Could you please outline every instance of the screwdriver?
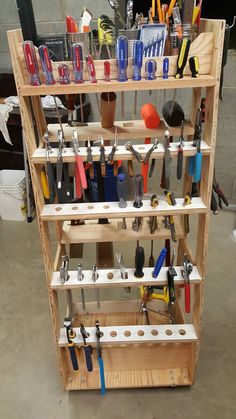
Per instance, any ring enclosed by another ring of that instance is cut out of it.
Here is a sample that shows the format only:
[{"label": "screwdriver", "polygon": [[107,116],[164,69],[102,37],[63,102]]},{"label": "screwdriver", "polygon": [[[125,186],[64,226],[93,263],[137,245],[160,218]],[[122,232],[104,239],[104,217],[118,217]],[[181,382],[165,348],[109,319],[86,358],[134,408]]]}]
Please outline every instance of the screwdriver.
[{"label": "screwdriver", "polygon": [[143,205],[142,199],[143,195],[143,176],[140,174],[136,174],[134,180],[134,188],[135,200],[133,204],[134,207],[137,208],[141,208]]},{"label": "screwdriver", "polygon": [[199,58],[196,56],[194,56],[189,58],[189,65],[192,76],[192,78],[199,78]]},{"label": "screwdriver", "polygon": [[165,189],[169,189],[170,183],[170,174],[171,156],[169,147],[170,143],[170,137],[169,132],[167,129],[165,132],[164,152],[163,164],[162,168],[161,185],[160,183],[161,188]]},{"label": "screwdriver", "polygon": [[119,199],[119,207],[122,208],[126,208],[127,206],[126,195],[127,197],[127,187],[126,174],[124,173],[120,173],[117,177],[117,191]]},{"label": "screwdriver", "polygon": [[168,79],[169,67],[169,58],[165,57],[167,58],[164,58],[163,63],[162,74],[163,72],[163,79]]},{"label": "screwdriver", "polygon": [[98,320],[96,320],[95,324],[96,330],[97,346],[97,352],[98,360],[100,375],[101,395],[105,395],[106,391],[105,383],[104,366],[102,355],[101,344],[100,340],[103,335],[101,331],[100,330],[100,325]]},{"label": "screwdriver", "polygon": [[86,60],[87,70],[89,77],[90,82],[93,83],[97,83],[96,74],[94,63],[92,56],[90,54],[86,56]]},{"label": "screwdriver", "polygon": [[144,276],[143,269],[144,264],[145,260],[144,248],[140,246],[139,247],[139,243],[137,240],[137,244],[135,256],[135,269],[134,276],[138,278],[142,278]]},{"label": "screwdriver", "polygon": [[178,149],[177,164],[177,178],[179,181],[182,177],[183,158],[183,143],[184,139],[183,137],[184,125],[184,121],[182,121],[181,126],[181,133],[179,139]]},{"label": "screwdriver", "polygon": [[[104,60],[104,80],[108,82],[110,81],[110,63],[107,59],[105,62]],[[108,94],[109,96],[109,93]]]},{"label": "screwdriver", "polygon": [[201,147],[201,143],[202,121],[202,113],[200,107],[197,112],[195,124],[195,128],[193,142],[193,146],[197,146],[197,151],[195,156],[191,156],[189,159],[188,171],[188,175],[194,177],[194,181],[195,183],[199,182],[201,178],[202,160],[202,155],[200,145]]},{"label": "screwdriver", "polygon": [[86,362],[87,370],[90,372],[94,371],[93,370],[93,366],[92,359],[91,354],[92,356],[92,347],[86,343],[86,339],[89,337],[89,333],[86,330],[83,324],[81,322],[80,327],[80,332],[82,336],[84,343],[84,350]]},{"label": "screwdriver", "polygon": [[68,65],[64,64],[60,64],[58,67],[58,71],[59,79],[60,84],[65,85],[70,84],[70,70]]},{"label": "screwdriver", "polygon": [[154,267],[155,262],[153,252],[153,240],[151,240],[151,253],[149,259],[149,265],[147,266],[151,267]]},{"label": "screwdriver", "polygon": [[72,45],[71,50],[72,58],[72,62],[74,73],[74,80],[76,84],[80,84],[84,82],[83,75],[83,54],[82,45],[78,43],[76,43]]},{"label": "screwdriver", "polygon": [[[117,78],[119,82],[124,82],[128,80],[127,76],[128,58],[128,40],[127,38],[123,36],[119,36],[117,39],[116,48],[116,62],[118,73],[118,78]],[[121,111],[122,119],[124,116],[124,106],[125,108],[124,99],[124,92],[121,92]]]},{"label": "screwdriver", "polygon": [[184,38],[181,41],[177,62],[177,70],[175,76],[175,78],[180,79],[178,78],[183,78],[183,72],[186,65],[190,47],[191,42],[190,39]]},{"label": "screwdriver", "polygon": [[32,41],[24,41],[22,47],[23,45],[23,49],[27,70],[30,76],[30,82],[32,86],[38,86],[41,84],[39,76],[39,72],[37,59],[34,45]]},{"label": "screwdriver", "polygon": [[75,172],[76,192],[76,197],[81,199],[82,193],[81,189],[87,189],[87,181],[85,172],[82,158],[79,154],[78,139],[78,135],[76,130],[73,130],[73,134],[72,139],[73,147],[76,159],[75,168]]},{"label": "screwdriver", "polygon": [[167,253],[167,249],[165,248],[164,247],[161,251],[159,256],[156,262],[154,269],[152,273],[152,277],[155,278],[157,278],[165,260]]},{"label": "screwdriver", "polygon": [[46,81],[45,79],[47,85],[54,85],[55,83],[55,78],[54,80],[52,65],[49,53],[48,48],[46,45],[42,45],[38,47],[38,51],[40,58],[42,67],[45,77]]},{"label": "screwdriver", "polygon": [[[136,81],[140,81],[141,79],[141,73],[143,58],[143,42],[138,40],[135,40],[133,46],[133,61],[132,59],[133,73],[132,80]],[[134,114],[138,113],[137,112],[137,90],[135,91],[134,108]]]},{"label": "screwdriver", "polygon": [[[150,59],[146,61],[145,66],[145,74],[146,72],[145,79],[148,80],[154,80],[156,79],[156,75],[157,65],[155,60],[151,59]],[[152,91],[152,90],[149,90],[149,94],[151,97]]]}]

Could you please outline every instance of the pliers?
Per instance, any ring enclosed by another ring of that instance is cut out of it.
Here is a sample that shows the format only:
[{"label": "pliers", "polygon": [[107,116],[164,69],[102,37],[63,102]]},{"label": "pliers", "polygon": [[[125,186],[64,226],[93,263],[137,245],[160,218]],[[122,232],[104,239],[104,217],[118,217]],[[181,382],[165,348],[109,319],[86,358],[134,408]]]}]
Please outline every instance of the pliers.
[{"label": "pliers", "polygon": [[[218,213],[218,206],[222,209],[223,209],[223,205],[222,200],[227,207],[229,206],[229,203],[219,185],[216,179],[215,173],[215,169],[214,168],[213,185],[211,201],[211,209],[215,215],[216,214]],[[218,205],[216,199],[216,198],[214,194],[214,192],[217,194],[218,198]]]}]

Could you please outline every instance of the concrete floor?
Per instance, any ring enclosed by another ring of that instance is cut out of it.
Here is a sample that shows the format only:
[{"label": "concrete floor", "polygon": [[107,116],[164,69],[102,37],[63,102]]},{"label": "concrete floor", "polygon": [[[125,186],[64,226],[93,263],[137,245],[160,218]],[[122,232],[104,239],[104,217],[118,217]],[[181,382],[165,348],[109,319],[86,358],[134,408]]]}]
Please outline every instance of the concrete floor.
[{"label": "concrete floor", "polygon": [[0,333],[1,345],[0,368],[1,381],[0,396],[0,419],[38,419],[111,418],[148,419],[197,418],[236,419],[235,380],[236,350],[235,319],[235,298],[236,292],[235,269],[236,245],[230,238],[235,222],[234,213],[221,213],[211,218],[208,264],[200,358],[195,383],[191,388],[178,388],[119,390],[108,391],[105,397],[101,397],[98,391],[82,392],[64,392],[57,369],[55,351],[53,344],[49,308],[41,258],[41,252],[36,222],[29,224],[22,222],[0,222],[1,253],[0,257],[1,281],[1,324]]}]

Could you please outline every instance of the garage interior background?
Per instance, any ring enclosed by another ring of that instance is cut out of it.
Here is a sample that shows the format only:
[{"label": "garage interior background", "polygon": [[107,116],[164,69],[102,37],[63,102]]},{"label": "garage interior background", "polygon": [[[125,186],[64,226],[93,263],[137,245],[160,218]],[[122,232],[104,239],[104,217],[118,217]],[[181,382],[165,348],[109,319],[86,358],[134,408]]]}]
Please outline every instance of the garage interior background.
[{"label": "garage interior background", "polygon": [[[227,63],[224,73],[224,80],[223,103],[220,101],[217,137],[216,162],[215,160],[217,178],[227,197],[231,203],[236,203],[236,197],[235,155],[236,155],[235,127],[235,104],[236,74],[235,70],[236,66],[236,49],[230,49]],[[63,33],[65,30],[65,15],[73,15],[77,20],[80,15],[84,3],[77,0],[49,0],[32,0],[38,34],[53,33]],[[12,72],[9,50],[6,33],[6,31],[20,27],[17,8],[15,0],[0,0],[0,74]],[[202,16],[214,18],[226,18],[229,25],[233,20],[233,2],[223,11],[212,0],[205,2],[205,8]],[[109,6],[107,0],[86,0],[86,5],[92,12],[96,11],[95,19],[102,14],[106,14],[112,17],[113,11]],[[182,92],[178,93],[178,100],[181,104],[185,103],[188,108],[188,91]],[[92,111],[90,116],[90,120],[98,120],[97,108],[91,97]],[[156,91],[151,98],[152,102],[157,105],[157,109],[161,109],[162,98],[156,95]],[[132,119],[132,113],[128,110],[129,97],[126,93],[126,119]],[[236,28],[234,27],[232,31],[231,46],[235,48],[235,42]],[[122,119],[117,111],[116,120]],[[145,94],[142,97],[142,103],[145,103]],[[48,7],[50,2],[50,12]],[[139,1],[137,1],[136,6],[138,5]],[[117,108],[119,111],[119,104]]]}]

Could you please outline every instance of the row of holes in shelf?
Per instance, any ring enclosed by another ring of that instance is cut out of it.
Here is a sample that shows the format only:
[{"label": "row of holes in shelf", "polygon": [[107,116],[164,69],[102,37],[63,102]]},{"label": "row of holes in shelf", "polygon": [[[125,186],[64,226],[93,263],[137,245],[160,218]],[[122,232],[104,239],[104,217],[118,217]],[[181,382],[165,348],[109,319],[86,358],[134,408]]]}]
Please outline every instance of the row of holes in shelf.
[{"label": "row of holes in shelf", "polygon": [[[145,335],[145,331],[140,329],[136,332],[138,336],[142,337],[143,336]],[[157,336],[159,333],[157,329],[153,329],[152,331],[151,329],[151,333],[153,336]],[[132,332],[128,330],[124,332],[124,336],[126,337],[130,337],[132,334]],[[179,329],[178,333],[182,336],[186,335],[186,331],[183,329]],[[167,329],[166,328],[165,333],[167,336],[171,336],[173,332],[169,329]],[[117,337],[117,332],[115,331],[111,331],[110,334],[110,336],[114,338]],[[101,332],[101,337],[105,335],[103,334],[105,333]],[[90,336],[89,332],[88,334],[88,338]]]}]

